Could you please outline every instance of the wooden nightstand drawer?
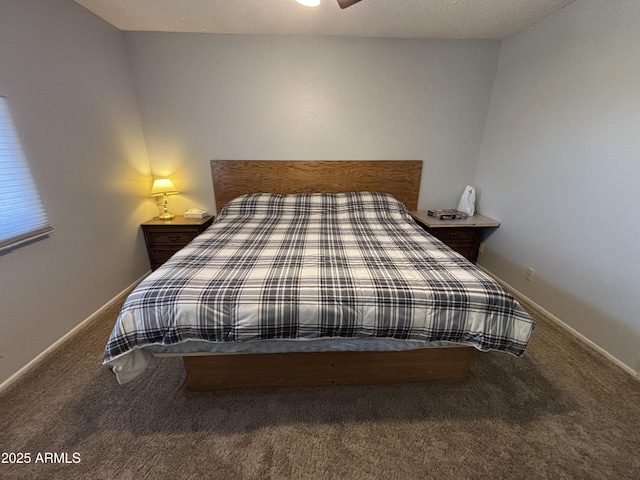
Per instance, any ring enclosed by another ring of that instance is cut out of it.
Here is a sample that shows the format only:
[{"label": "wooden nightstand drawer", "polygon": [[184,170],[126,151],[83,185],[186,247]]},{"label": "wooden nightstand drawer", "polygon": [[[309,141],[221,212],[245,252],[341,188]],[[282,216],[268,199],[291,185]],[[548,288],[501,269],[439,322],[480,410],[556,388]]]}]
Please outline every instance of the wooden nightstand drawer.
[{"label": "wooden nightstand drawer", "polygon": [[432,235],[446,243],[453,242],[474,242],[478,234],[478,230],[470,228],[457,228],[429,228],[428,231]]},{"label": "wooden nightstand drawer", "polygon": [[[440,240],[452,249],[462,255],[469,260],[473,262],[477,261],[479,245],[479,231],[461,232],[459,236],[454,232],[443,235],[438,230],[440,229],[427,229],[428,232]],[[468,233],[472,233],[469,239]]]},{"label": "wooden nightstand drawer", "polygon": [[176,245],[186,245],[200,233],[196,230],[191,232],[187,231],[174,231],[170,232],[156,231],[150,231],[148,236],[149,240],[149,245],[153,246]]},{"label": "wooden nightstand drawer", "polygon": [[183,247],[178,248],[168,249],[153,249],[150,253],[150,258],[152,265],[161,265],[167,261],[167,260]]},{"label": "wooden nightstand drawer", "polygon": [[428,232],[443,242],[452,249],[471,261],[475,262],[477,259],[480,233],[480,229],[467,228],[443,227],[445,228],[427,228]]},{"label": "wooden nightstand drawer", "polygon": [[170,258],[174,254],[184,247],[212,224],[214,217],[210,216],[200,219],[177,217],[169,221],[160,220],[156,218],[148,221],[141,225],[145,236],[145,240],[152,269],[155,270]]}]

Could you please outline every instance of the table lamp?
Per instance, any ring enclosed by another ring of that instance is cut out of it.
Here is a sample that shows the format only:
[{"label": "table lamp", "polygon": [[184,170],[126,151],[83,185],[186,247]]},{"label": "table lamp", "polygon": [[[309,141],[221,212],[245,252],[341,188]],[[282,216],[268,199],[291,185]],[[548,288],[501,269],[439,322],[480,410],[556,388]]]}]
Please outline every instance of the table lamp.
[{"label": "table lamp", "polygon": [[163,196],[163,203],[164,213],[158,216],[159,219],[170,220],[176,217],[172,214],[168,213],[167,205],[168,203],[167,199],[168,195],[173,195],[178,193],[176,188],[169,178],[162,178],[154,180],[151,191],[150,196]]}]

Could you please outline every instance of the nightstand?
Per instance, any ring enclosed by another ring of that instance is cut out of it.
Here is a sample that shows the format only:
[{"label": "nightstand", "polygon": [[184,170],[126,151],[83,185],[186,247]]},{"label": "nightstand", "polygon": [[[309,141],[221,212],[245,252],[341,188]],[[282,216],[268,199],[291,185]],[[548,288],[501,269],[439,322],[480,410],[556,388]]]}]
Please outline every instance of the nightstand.
[{"label": "nightstand", "polygon": [[476,263],[478,256],[480,243],[482,239],[483,230],[489,228],[496,228],[500,225],[497,221],[476,214],[465,219],[461,220],[442,220],[429,216],[427,210],[410,212],[411,216],[429,233],[442,241],[451,248],[472,262]]},{"label": "nightstand", "polygon": [[167,221],[155,218],[141,224],[145,239],[152,270],[156,269],[160,266],[175,253],[182,248],[211,225],[214,218],[213,216],[207,216],[203,218],[186,218],[182,216],[177,216],[171,220]]}]

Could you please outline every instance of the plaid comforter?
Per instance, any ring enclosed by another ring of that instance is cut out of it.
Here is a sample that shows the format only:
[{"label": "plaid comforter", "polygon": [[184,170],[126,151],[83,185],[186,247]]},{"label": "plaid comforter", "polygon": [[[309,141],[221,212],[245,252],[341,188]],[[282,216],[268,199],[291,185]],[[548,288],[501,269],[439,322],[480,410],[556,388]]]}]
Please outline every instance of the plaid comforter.
[{"label": "plaid comforter", "polygon": [[372,338],[383,337],[420,342],[446,341],[471,345],[481,350],[500,350],[521,356],[534,327],[534,322],[518,303],[486,274],[419,227],[399,201],[387,194],[360,193],[287,195],[255,194],[241,197],[229,203],[220,213],[212,226],[143,281],[126,300],[107,345],[104,360],[124,383],[146,366],[133,366],[133,358],[143,354],[144,348],[156,345],[174,345],[195,340],[214,342],[245,342],[280,339]]}]

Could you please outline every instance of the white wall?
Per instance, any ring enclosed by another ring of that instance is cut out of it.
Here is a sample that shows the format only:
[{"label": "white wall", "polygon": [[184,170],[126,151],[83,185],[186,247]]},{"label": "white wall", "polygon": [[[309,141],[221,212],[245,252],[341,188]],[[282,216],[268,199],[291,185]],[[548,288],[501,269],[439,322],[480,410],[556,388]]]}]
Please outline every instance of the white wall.
[{"label": "white wall", "polygon": [[23,0],[0,2],[0,94],[6,97],[35,180],[55,231],[49,238],[3,253],[0,258],[0,382],[5,380],[142,275],[150,268],[138,224],[157,212],[153,203],[146,200],[150,186],[149,168],[122,34],[70,0]]},{"label": "white wall", "polygon": [[[640,3],[635,0],[580,0],[503,42],[475,183],[479,190],[479,209],[486,215],[500,219],[503,225],[488,239],[480,263],[634,370],[640,370],[640,258],[637,253],[640,225],[637,219],[640,195]],[[524,281],[525,269],[530,266],[536,270],[534,282]]]},{"label": "white wall", "polygon": [[150,162],[155,176],[170,176],[182,194],[170,199],[170,205],[178,214],[193,206],[215,211],[208,161],[212,159],[291,159],[295,160],[354,159],[421,159],[425,161],[420,206],[455,207],[463,188],[474,178],[499,47],[496,41],[437,41],[320,37],[221,35],[126,32],[125,36],[130,54]]}]

